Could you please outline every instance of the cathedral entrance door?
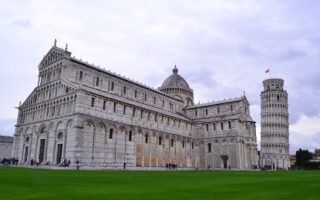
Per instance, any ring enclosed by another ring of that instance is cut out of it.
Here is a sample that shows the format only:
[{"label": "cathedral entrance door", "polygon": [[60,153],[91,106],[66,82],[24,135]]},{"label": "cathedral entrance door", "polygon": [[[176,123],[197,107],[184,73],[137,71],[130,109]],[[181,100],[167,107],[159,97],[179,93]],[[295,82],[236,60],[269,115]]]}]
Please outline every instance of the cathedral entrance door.
[{"label": "cathedral entrance door", "polygon": [[228,166],[227,165],[228,155],[221,155],[221,158],[223,162],[223,165],[224,169],[227,169]]},{"label": "cathedral entrance door", "polygon": [[224,158],[223,163],[224,169],[228,168],[227,167],[227,160],[225,159]]},{"label": "cathedral entrance door", "polygon": [[39,158],[39,163],[42,163],[44,159],[44,155],[45,145],[45,139],[40,139],[40,143]]},{"label": "cathedral entrance door", "polygon": [[57,157],[56,162],[57,164],[61,163],[62,154],[62,150],[63,144],[58,144],[57,147]]},{"label": "cathedral entrance door", "polygon": [[27,146],[25,147],[24,158],[24,162],[27,162],[28,158],[28,153],[29,147]]}]

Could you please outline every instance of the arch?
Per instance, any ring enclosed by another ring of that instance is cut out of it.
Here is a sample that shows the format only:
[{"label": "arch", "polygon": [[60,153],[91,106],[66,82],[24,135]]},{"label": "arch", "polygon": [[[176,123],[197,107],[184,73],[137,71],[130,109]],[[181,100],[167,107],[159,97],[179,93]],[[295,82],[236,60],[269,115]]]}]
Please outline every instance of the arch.
[{"label": "arch", "polygon": [[101,121],[97,123],[96,127],[98,128],[102,128],[106,129],[106,125],[102,122]]},{"label": "arch", "polygon": [[137,127],[137,133],[142,134],[143,133],[143,129],[139,127],[138,129]]},{"label": "arch", "polygon": [[48,132],[52,131],[54,127],[54,122],[50,122],[52,123],[49,123],[48,128]]},{"label": "arch", "polygon": [[43,127],[40,128],[39,126],[39,134],[43,134],[47,133],[47,129],[44,125]]},{"label": "arch", "polygon": [[93,158],[93,153],[94,139],[95,125],[89,120],[88,120],[84,122],[82,138],[82,155],[83,163],[92,164]]},{"label": "arch", "polygon": [[92,120],[92,119],[88,117],[89,118],[86,118],[82,119],[80,123],[82,127],[83,126],[84,127],[87,122],[88,124],[88,122],[93,125],[96,123]]},{"label": "arch", "polygon": [[118,129],[117,127],[118,133],[122,133],[127,132],[126,127],[122,125],[123,126],[119,126]]},{"label": "arch", "polygon": [[191,98],[187,97],[186,99],[185,97],[185,103],[186,101],[187,105],[193,105],[193,100]]},{"label": "arch", "polygon": [[25,130],[25,135],[31,135],[32,133],[32,131],[30,127],[28,126]]},{"label": "arch", "polygon": [[47,127],[45,123],[41,123],[43,124],[40,124],[38,128],[38,132],[41,133],[42,132],[43,133],[47,131]]},{"label": "arch", "polygon": [[65,128],[63,121],[59,121],[56,125],[55,131],[56,130],[61,130]]},{"label": "arch", "polygon": [[92,163],[96,165],[101,165],[104,163],[105,159],[105,147],[107,140],[107,130],[106,125],[102,122],[98,122],[96,126],[95,130],[93,134],[93,156],[92,154],[93,159]]},{"label": "arch", "polygon": [[30,160],[30,149],[31,149],[30,145],[32,145],[32,129],[29,127],[28,126],[25,130],[23,140],[24,140],[23,143],[24,145],[23,146],[21,158],[22,158],[23,162],[26,162]]},{"label": "arch", "polygon": [[32,127],[32,133],[37,133],[38,127],[39,126],[35,125]]},{"label": "arch", "polygon": [[24,129],[22,128],[24,127],[20,128],[18,132],[19,132],[19,135],[23,135]]},{"label": "arch", "polygon": [[66,122],[66,129],[69,128],[71,128],[73,123],[73,121],[74,120],[70,119]]}]

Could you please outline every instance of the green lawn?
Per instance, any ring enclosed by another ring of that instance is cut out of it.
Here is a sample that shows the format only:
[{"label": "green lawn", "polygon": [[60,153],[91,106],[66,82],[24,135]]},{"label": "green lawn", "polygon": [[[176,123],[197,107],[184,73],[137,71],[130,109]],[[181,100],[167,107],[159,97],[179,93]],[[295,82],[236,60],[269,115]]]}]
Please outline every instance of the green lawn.
[{"label": "green lawn", "polygon": [[315,199],[320,200],[320,171],[258,172],[198,171],[87,171],[78,171],[48,170],[13,168],[8,168],[0,167],[0,200],[6,200],[25,199],[58,200],[69,199],[78,200],[83,199],[88,200],[101,199],[105,200],[147,199],[165,199],[184,200],[191,199],[195,200],[214,199],[220,200],[225,199],[252,199],[256,200],[295,199],[304,200]]}]

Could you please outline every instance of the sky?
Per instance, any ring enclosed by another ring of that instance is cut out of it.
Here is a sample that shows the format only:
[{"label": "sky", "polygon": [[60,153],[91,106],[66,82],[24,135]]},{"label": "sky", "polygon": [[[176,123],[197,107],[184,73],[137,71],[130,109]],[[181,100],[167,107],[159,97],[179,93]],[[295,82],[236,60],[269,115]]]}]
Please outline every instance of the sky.
[{"label": "sky", "polygon": [[[16,107],[28,97],[37,84],[38,66],[42,58],[52,46],[55,38],[59,47],[64,48],[67,42],[69,51],[76,57],[156,88],[171,74],[174,65],[178,66],[179,72],[194,90],[195,102],[205,102],[242,96],[245,93],[251,105],[250,109],[252,118],[257,122],[258,141],[260,141],[260,94],[262,90],[262,81],[271,77],[282,78],[285,82],[285,88],[289,95],[290,145],[290,153],[294,154],[298,148],[313,150],[320,147],[320,29],[320,1],[308,0],[227,0],[164,0],[158,1],[148,0],[142,1],[126,0],[105,1],[59,0],[50,1],[40,0],[14,0],[6,1],[0,0],[0,91],[2,95],[0,99],[0,135],[13,135],[17,114]],[[272,74],[264,73],[269,68]]]}]

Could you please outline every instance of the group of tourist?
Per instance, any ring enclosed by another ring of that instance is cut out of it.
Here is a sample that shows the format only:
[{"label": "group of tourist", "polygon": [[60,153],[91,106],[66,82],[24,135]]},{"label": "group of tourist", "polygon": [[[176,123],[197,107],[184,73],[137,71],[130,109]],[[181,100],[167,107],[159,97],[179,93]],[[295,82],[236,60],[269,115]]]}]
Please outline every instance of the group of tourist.
[{"label": "group of tourist", "polygon": [[59,166],[65,167],[69,167],[71,163],[71,161],[66,159],[63,159],[62,164],[61,162]]},{"label": "group of tourist", "polygon": [[14,158],[6,159],[8,158],[4,158],[1,160],[1,164],[6,165],[17,165],[19,160],[17,159],[19,158]]},{"label": "group of tourist", "polygon": [[[58,165],[61,167],[69,167],[71,163],[71,161],[66,159],[63,159],[61,163]],[[32,166],[37,165],[35,166],[39,166],[41,163],[38,162],[33,159],[30,160],[30,165]],[[50,162],[46,162],[48,163],[45,163],[45,165],[50,165]]]},{"label": "group of tourist", "polygon": [[32,159],[30,161],[31,166],[35,166],[33,165],[39,166],[40,163],[35,161]]},{"label": "group of tourist", "polygon": [[176,170],[178,166],[177,165],[177,164],[168,163],[165,165],[166,169],[172,170],[170,169],[175,170]]}]

